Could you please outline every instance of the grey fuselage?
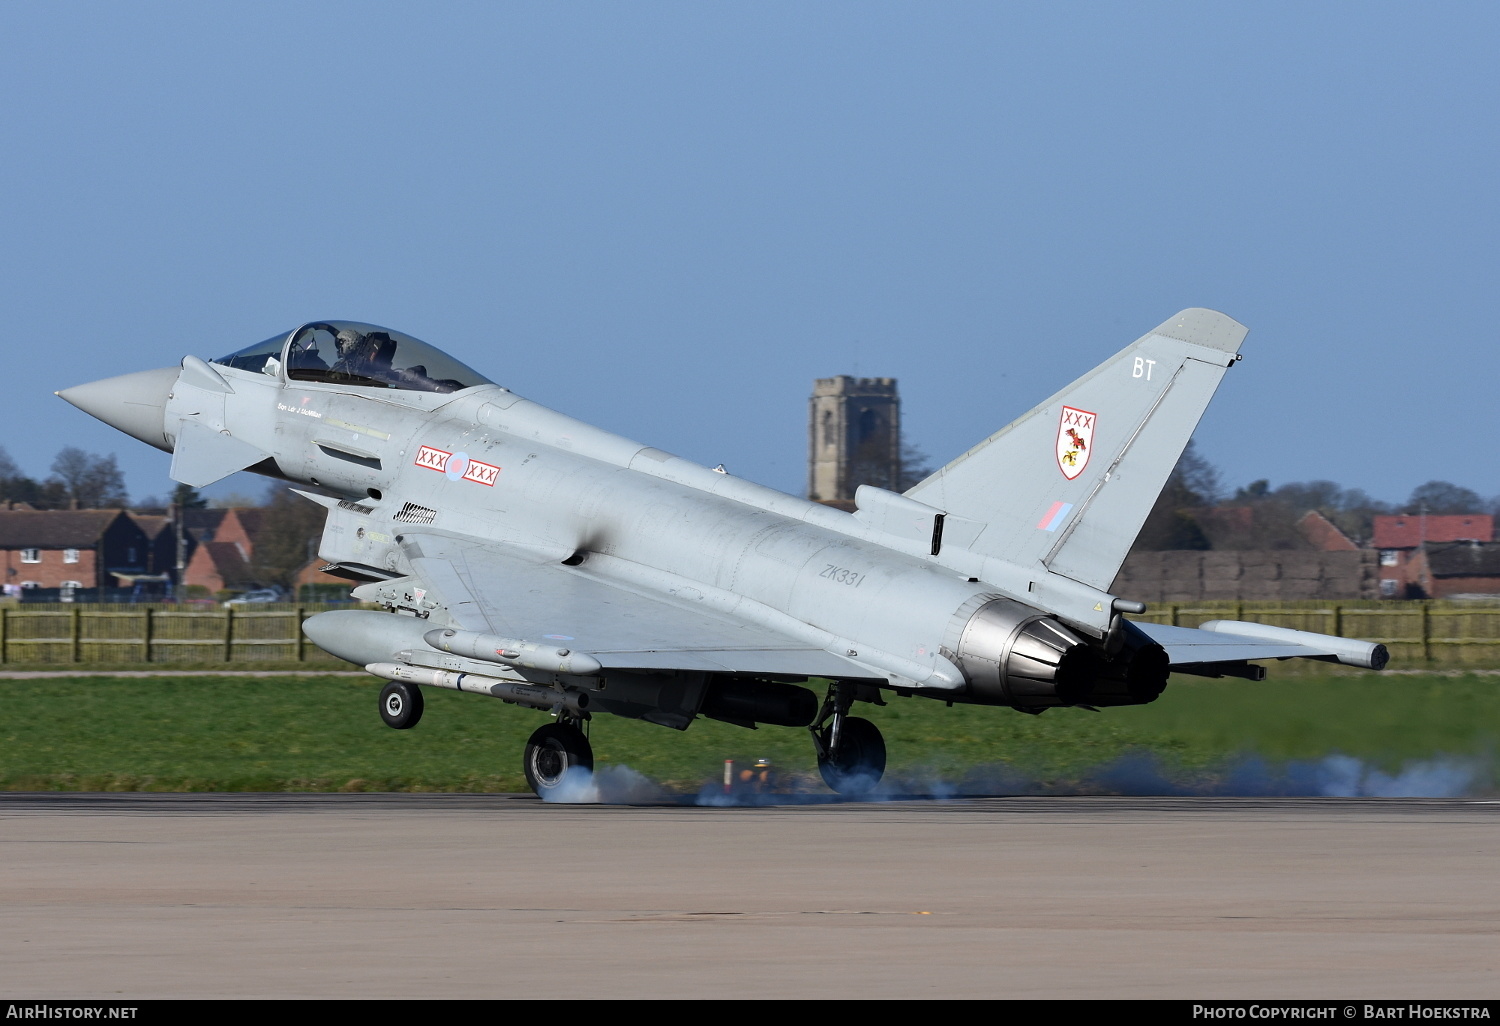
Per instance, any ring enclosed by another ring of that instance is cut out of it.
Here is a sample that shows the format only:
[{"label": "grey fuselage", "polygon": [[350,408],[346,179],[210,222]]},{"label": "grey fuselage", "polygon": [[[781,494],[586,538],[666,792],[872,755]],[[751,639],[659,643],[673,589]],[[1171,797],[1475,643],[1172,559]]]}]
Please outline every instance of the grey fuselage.
[{"label": "grey fuselage", "polygon": [[[1146,606],[1105,592],[1168,479],[1224,373],[1238,361],[1245,327],[1215,311],[1192,307],[1172,317],[903,494],[861,485],[852,513],[789,496],[615,435],[530,402],[411,336],[355,322],[313,322],[210,364],[190,355],[176,368],[141,372],[66,389],[58,395],[96,417],[173,454],[172,478],[198,488],[243,468],[309,485],[328,512],[319,552],[342,575],[367,582],[353,593],[410,616],[335,610],[310,619],[303,629],[320,647],[390,678],[464,688],[463,672],[519,701],[546,704],[517,681],[569,693],[610,691],[620,712],[684,727],[705,700],[729,722],[803,723],[808,693],[791,682],[818,677],[1030,712],[1066,705],[1109,706],[1153,702],[1173,668],[1208,676],[1259,676],[1250,659],[1310,657],[1379,668],[1386,657],[1380,645],[1223,620],[1203,630],[1129,622]],[[610,683],[609,673],[657,675],[663,696],[696,673],[695,699],[645,699],[642,681]]]},{"label": "grey fuselage", "polygon": [[893,538],[854,515],[753,484],[598,429],[521,398],[499,386],[479,386],[454,395],[277,383],[262,375],[216,367],[236,390],[226,398],[235,436],[269,451],[283,475],[368,504],[378,495],[373,516],[332,515],[318,554],[331,562],[361,564],[400,573],[410,572],[398,537],[408,525],[391,519],[408,501],[437,512],[423,531],[550,554],[558,560],[588,560],[589,570],[622,583],[780,630],[872,666],[870,677],[909,687],[962,688],[965,676],[941,651],[954,651],[969,613],[1001,593],[930,556],[931,537]]}]

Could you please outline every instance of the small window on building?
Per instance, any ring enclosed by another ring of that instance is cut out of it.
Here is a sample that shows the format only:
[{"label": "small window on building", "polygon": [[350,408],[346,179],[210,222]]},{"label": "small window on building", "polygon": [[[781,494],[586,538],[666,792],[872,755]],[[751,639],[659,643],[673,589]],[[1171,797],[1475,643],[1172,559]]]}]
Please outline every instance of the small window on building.
[{"label": "small window on building", "polygon": [[83,588],[83,583],[79,581],[63,581],[61,584],[61,588],[66,591],[71,591]]},{"label": "small window on building", "polygon": [[20,587],[26,590],[35,589],[40,587],[39,582],[27,580],[21,582]]},{"label": "small window on building", "polygon": [[1386,549],[1380,551],[1380,558],[1379,562],[1381,566],[1394,566],[1399,565],[1399,554],[1398,550],[1390,549]]},{"label": "small window on building", "polygon": [[78,563],[80,559],[80,550],[73,548],[64,549],[63,558],[64,563]]},{"label": "small window on building", "polygon": [[1387,598],[1394,597],[1397,593],[1399,586],[1399,581],[1392,579],[1381,579],[1379,586],[1381,596]]},{"label": "small window on building", "polygon": [[24,563],[41,563],[41,553],[39,548],[26,548],[21,550],[21,561]]}]

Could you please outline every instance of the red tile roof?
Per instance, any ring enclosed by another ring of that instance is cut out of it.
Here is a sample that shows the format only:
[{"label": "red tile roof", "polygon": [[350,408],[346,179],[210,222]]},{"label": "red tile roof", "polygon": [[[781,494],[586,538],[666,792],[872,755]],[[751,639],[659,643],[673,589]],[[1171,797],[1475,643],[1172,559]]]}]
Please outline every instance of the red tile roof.
[{"label": "red tile roof", "polygon": [[119,509],[96,510],[0,511],[0,548],[38,547],[43,548],[87,548],[97,543],[114,521],[123,514]]},{"label": "red tile roof", "polygon": [[1487,542],[1493,540],[1493,518],[1490,514],[1475,514],[1449,515],[1379,515],[1374,518],[1373,547],[1383,549],[1415,548],[1424,542],[1480,541]]}]

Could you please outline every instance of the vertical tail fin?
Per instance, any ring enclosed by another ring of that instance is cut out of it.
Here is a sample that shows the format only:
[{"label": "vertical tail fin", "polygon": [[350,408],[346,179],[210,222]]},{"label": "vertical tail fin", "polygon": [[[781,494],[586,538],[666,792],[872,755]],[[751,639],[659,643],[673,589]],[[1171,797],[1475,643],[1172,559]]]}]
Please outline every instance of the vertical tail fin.
[{"label": "vertical tail fin", "polygon": [[1030,568],[1037,565],[1097,589],[1108,588],[1228,367],[1234,363],[1248,329],[1222,313],[1196,308],[1181,312],[908,491],[906,495],[976,524],[967,548]]}]

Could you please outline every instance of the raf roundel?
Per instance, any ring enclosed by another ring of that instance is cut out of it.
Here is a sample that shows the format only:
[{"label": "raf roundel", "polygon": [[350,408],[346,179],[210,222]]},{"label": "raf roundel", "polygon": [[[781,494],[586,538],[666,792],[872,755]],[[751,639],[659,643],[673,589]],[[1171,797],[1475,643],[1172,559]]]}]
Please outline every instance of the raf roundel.
[{"label": "raf roundel", "polygon": [[418,466],[443,473],[449,480],[456,481],[463,480],[493,487],[502,469],[498,466],[473,459],[463,452],[452,453],[423,444],[413,462]]}]

